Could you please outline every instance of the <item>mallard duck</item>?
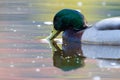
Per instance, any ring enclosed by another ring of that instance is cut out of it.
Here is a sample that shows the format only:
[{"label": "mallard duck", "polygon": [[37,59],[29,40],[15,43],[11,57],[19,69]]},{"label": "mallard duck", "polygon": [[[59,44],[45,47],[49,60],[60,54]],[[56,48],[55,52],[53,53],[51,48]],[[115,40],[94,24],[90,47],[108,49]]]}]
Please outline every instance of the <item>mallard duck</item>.
[{"label": "mallard duck", "polygon": [[76,10],[70,9],[62,9],[64,10],[60,10],[55,16],[53,20],[53,25],[54,25],[51,35],[47,38],[50,40],[52,40],[57,37],[59,33],[63,31],[63,36],[62,34],[63,40],[74,42],[80,42],[90,44],[99,44],[120,45],[120,34],[119,36],[120,32],[120,17],[117,17],[104,19],[100,21],[99,21],[93,25],[91,26],[93,27],[88,28],[84,15],[80,12]]},{"label": "mallard duck", "polygon": [[72,32],[76,32],[81,31],[87,28],[86,20],[85,19],[84,15],[80,12],[76,10],[70,9],[64,9],[62,10],[61,10],[57,13],[56,14],[54,17],[53,22],[53,26],[54,26],[52,31],[49,37],[47,37],[47,39],[52,40],[57,37],[59,33],[63,31],[63,32],[67,32],[69,30]]}]

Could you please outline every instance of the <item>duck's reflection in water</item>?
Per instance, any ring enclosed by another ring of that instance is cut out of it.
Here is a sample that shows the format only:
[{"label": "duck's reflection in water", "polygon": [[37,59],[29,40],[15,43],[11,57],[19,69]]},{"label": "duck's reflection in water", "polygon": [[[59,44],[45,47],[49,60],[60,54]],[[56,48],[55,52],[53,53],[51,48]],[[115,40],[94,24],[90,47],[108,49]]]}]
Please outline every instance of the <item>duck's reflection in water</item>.
[{"label": "duck's reflection in water", "polygon": [[67,42],[66,44],[64,40],[63,42],[64,42],[62,46],[62,49],[60,49],[60,48],[56,42],[57,41],[51,41],[52,46],[53,50],[52,48],[53,52],[53,65],[58,68],[62,69],[64,71],[69,71],[77,69],[81,67],[84,67],[85,63],[84,64],[85,57],[84,57],[82,52],[81,49],[81,45],[76,43],[76,44],[73,45],[72,43],[67,44]]},{"label": "duck's reflection in water", "polygon": [[93,59],[98,62],[95,64],[97,65],[101,68],[120,68],[120,46],[116,46],[104,45],[85,45],[80,43],[80,41],[75,41],[71,42],[73,41],[67,41],[64,37],[63,39],[62,48],[59,47],[56,41],[50,41],[51,45],[52,45],[53,57],[53,62],[54,66],[59,68],[65,71],[68,71],[84,67],[85,65],[84,59],[85,61],[86,57],[88,59],[86,60]]},{"label": "duck's reflection in water", "polygon": [[102,68],[110,68],[108,69],[113,68],[120,68],[120,59],[99,59],[98,62],[99,67]]},{"label": "duck's reflection in water", "polygon": [[85,44],[87,45],[83,44],[82,45],[81,44],[84,55],[85,56],[88,58],[91,58],[96,59],[97,63],[97,65],[101,68],[120,68],[120,46],[105,45],[93,45]]}]

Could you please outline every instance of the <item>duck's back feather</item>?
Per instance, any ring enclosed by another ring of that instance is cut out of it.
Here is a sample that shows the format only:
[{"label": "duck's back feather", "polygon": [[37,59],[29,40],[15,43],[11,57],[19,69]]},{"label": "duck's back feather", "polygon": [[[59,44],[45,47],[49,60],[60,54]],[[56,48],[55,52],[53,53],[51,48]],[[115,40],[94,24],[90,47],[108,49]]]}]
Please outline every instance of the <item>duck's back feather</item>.
[{"label": "duck's back feather", "polygon": [[94,26],[88,29],[83,33],[81,41],[83,42],[81,43],[92,44],[99,44],[114,45],[120,45],[120,34],[119,36],[120,32],[120,18],[108,18],[110,19],[106,19],[99,22],[94,25],[92,25]]},{"label": "duck's back feather", "polygon": [[102,20],[98,22],[94,25],[95,28],[99,30],[116,30],[120,29],[120,17],[116,17],[114,18],[110,18]]}]

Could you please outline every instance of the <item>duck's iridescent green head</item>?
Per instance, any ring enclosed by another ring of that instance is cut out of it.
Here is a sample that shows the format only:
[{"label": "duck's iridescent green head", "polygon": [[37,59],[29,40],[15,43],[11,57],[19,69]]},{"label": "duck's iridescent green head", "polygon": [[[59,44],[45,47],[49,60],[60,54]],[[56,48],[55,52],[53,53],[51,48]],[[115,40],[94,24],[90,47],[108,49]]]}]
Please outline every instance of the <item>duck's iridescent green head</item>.
[{"label": "duck's iridescent green head", "polygon": [[69,29],[77,31],[79,31],[87,28],[85,19],[83,15],[83,14],[76,10],[68,9],[62,9],[64,10],[60,10],[55,16],[53,20],[53,23],[54,27],[50,35],[50,36],[47,37],[48,40],[52,40],[58,36],[58,35],[61,31],[65,31],[65,30]]},{"label": "duck's iridescent green head", "polygon": [[55,15],[53,22],[54,26],[54,27],[56,30],[65,31],[63,30],[70,29],[77,30],[81,30],[85,29],[84,25],[85,27],[85,20],[83,14],[76,10],[68,9],[64,9],[60,11]]}]

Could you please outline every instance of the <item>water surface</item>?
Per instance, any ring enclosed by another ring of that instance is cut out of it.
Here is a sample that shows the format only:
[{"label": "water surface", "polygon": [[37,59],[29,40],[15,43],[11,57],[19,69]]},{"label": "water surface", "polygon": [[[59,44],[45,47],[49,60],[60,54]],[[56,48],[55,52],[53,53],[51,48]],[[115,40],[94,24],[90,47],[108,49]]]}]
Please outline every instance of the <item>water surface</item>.
[{"label": "water surface", "polygon": [[[120,55],[119,46],[103,47],[99,47],[87,45],[74,44],[74,48],[69,45],[66,49],[65,45],[63,46],[66,51],[64,55],[63,51],[56,46],[58,50],[58,52],[55,51],[53,52],[48,43],[41,42],[41,39],[43,39],[48,36],[51,30],[52,24],[52,19],[55,13],[59,10],[63,8],[70,8],[80,10],[85,14],[89,24],[92,24],[101,19],[110,17],[115,16],[119,16],[120,11],[119,10],[119,2],[118,0],[114,0],[114,3],[110,0],[104,0],[95,1],[97,0],[92,0],[89,2],[81,0],[82,1],[76,0],[70,0],[72,1],[66,0],[67,1],[53,0],[50,1],[46,0],[1,0],[0,3],[0,72],[0,80],[119,80],[120,76],[119,77],[120,67],[120,60],[119,62]],[[93,15],[95,14],[93,13],[97,14],[99,15]],[[112,55],[112,54],[116,54],[117,55]],[[62,53],[62,55],[60,54],[58,53]],[[106,55],[103,54],[105,53]]]}]

